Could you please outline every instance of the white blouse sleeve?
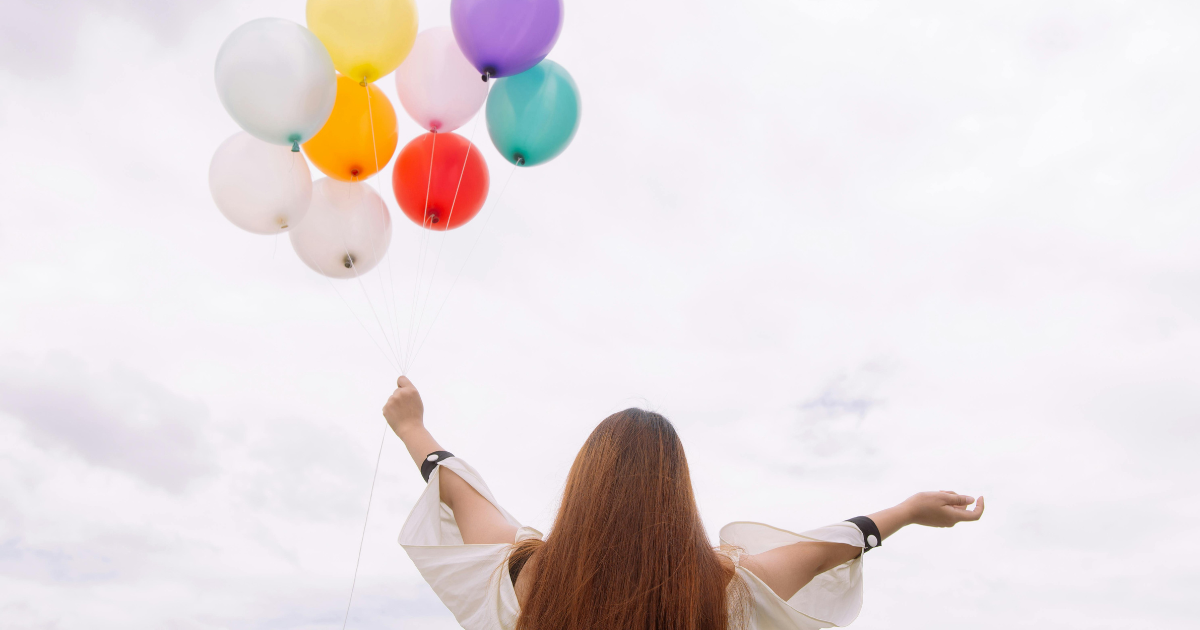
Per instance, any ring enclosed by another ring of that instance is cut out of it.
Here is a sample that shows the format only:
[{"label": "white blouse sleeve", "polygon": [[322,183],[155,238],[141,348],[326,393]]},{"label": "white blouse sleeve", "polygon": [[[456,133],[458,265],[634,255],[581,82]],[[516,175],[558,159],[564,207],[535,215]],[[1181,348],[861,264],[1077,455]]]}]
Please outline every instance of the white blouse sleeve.
[{"label": "white blouse sleeve", "polygon": [[540,532],[524,527],[498,504],[478,473],[461,459],[453,457],[442,460],[430,476],[428,484],[401,529],[399,542],[424,578],[462,627],[468,630],[501,630],[513,627],[519,611],[516,595],[506,569],[506,561],[513,544],[465,544],[451,510],[440,501],[440,468],[446,467],[451,469],[497,508],[507,522],[518,529],[514,543],[531,538],[542,538]]},{"label": "white blouse sleeve", "polygon": [[[862,555],[817,576],[790,599],[785,601],[777,595],[759,578],[739,564],[736,570],[746,583],[752,597],[752,627],[758,630],[802,630],[847,626],[856,619],[861,609],[863,600]],[[839,543],[866,548],[861,531],[853,523],[843,522],[798,534],[759,523],[735,522],[723,527],[720,532],[721,544],[739,548],[745,554],[757,554],[786,545],[807,541],[818,541]]]}]

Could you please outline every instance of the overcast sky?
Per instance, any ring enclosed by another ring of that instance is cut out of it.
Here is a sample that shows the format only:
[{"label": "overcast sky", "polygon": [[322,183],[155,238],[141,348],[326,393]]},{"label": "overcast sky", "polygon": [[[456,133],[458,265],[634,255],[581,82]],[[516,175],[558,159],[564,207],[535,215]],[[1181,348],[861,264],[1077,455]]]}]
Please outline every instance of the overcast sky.
[{"label": "overcast sky", "polygon": [[[434,307],[464,269],[410,374],[426,398],[427,424],[444,446],[478,467],[504,505],[524,523],[547,530],[567,468],[588,431],[609,412],[644,404],[668,415],[683,435],[707,527],[754,519],[796,531],[880,509],[924,489],[949,489],[988,497],[985,519],[948,530],[903,531],[869,558],[861,629],[1193,628],[1199,587],[1200,439],[1200,5],[1187,1],[838,2],[805,0],[568,2],[562,36],[551,57],[572,72],[583,94],[584,114],[576,142],[555,162],[515,172],[501,202],[493,204],[512,169],[491,147],[482,124],[474,136],[492,168],[492,200],[478,219],[445,239],[441,266],[426,274]],[[341,625],[383,423],[379,411],[397,376],[373,340],[372,306],[410,311],[420,231],[398,212],[387,180],[379,183],[395,215],[390,274],[351,281],[328,282],[302,265],[285,239],[242,233],[217,212],[206,189],[209,157],[237,127],[217,101],[212,68],[219,44],[241,22],[270,15],[304,22],[303,2],[15,1],[0,14],[0,626],[7,628],[331,629]],[[454,624],[394,540],[423,483],[394,435],[386,440],[349,628],[454,628]],[[421,27],[448,23],[449,0],[420,1]],[[399,108],[402,143],[420,133]],[[395,100],[391,76],[378,83]]]}]

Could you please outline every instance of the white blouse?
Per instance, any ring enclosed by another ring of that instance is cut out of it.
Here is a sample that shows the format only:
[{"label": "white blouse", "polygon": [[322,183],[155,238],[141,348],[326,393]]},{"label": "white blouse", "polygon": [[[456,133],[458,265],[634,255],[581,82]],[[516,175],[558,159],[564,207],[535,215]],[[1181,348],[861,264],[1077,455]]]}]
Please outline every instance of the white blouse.
[{"label": "white blouse", "polygon": [[[464,544],[451,510],[440,501],[439,467],[447,466],[490,501],[517,531],[514,542],[543,537],[536,529],[524,527],[498,504],[478,473],[461,458],[444,458],[430,476],[429,482],[400,531],[399,542],[425,579],[463,628],[470,630],[511,630],[515,627],[520,607],[505,563],[513,544]],[[861,530],[846,521],[798,534],[757,523],[734,522],[720,530],[721,545],[736,549],[730,556],[750,592],[748,630],[805,630],[849,625],[857,617],[862,605],[862,555],[818,576],[788,600],[781,599],[765,583],[738,562],[739,555],[759,553],[800,541],[823,541],[865,547]]]}]

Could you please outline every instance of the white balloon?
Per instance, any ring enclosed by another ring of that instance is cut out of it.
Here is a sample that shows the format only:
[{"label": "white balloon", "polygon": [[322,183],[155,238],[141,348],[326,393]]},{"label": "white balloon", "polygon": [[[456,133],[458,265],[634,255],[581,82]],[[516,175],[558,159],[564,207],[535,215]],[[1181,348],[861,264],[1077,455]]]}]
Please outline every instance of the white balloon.
[{"label": "white balloon", "polygon": [[336,77],[331,57],[319,39],[307,29],[293,22],[277,18],[262,18],[245,23],[231,33],[218,52],[215,69],[216,86],[220,100],[230,115],[245,131],[266,142],[289,145],[298,150],[297,144],[308,140],[320,130],[330,115],[336,95]]},{"label": "white balloon", "polygon": [[210,163],[209,176],[210,192],[218,208],[234,225],[255,234],[274,234],[294,228],[306,214],[311,201],[312,181],[308,166],[302,155],[284,147],[264,142],[244,132],[239,132],[230,137],[219,146]]},{"label": "white balloon", "polygon": [[425,129],[441,132],[453,131],[469,121],[482,106],[487,97],[488,87],[481,79],[479,73],[460,51],[450,27],[433,27],[419,33],[411,52],[395,72],[396,89],[402,105],[411,118]]},{"label": "white balloon", "polygon": [[312,201],[304,221],[290,233],[290,239],[295,251],[308,266],[319,273],[334,278],[351,278],[365,273],[374,267],[385,254],[390,243],[391,233],[390,215],[382,198],[369,186],[360,182],[346,182],[324,177],[313,184]]}]

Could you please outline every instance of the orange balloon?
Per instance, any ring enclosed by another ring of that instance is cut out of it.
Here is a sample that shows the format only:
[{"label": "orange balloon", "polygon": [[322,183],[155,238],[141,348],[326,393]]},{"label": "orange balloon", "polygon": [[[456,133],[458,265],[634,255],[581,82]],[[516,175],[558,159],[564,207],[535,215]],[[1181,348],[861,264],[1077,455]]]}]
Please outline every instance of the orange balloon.
[{"label": "orange balloon", "polygon": [[344,181],[361,181],[382,169],[390,160],[398,144],[397,120],[394,108],[381,89],[370,83],[364,87],[358,82],[339,74],[337,78],[336,100],[332,111],[326,123],[316,135],[302,145],[305,154],[318,169],[330,177]]}]

